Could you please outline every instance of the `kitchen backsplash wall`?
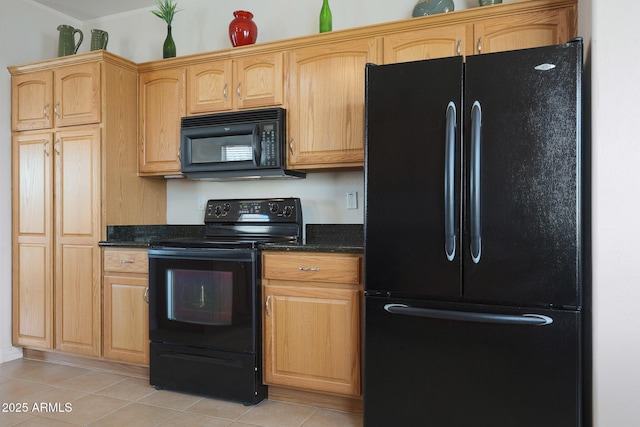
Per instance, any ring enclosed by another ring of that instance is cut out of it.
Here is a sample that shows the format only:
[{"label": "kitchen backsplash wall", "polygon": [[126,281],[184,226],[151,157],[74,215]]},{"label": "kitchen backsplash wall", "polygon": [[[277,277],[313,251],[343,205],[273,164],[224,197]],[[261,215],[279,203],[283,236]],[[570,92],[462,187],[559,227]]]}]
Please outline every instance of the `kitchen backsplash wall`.
[{"label": "kitchen backsplash wall", "polygon": [[[204,211],[198,210],[199,199],[290,197],[300,197],[303,210],[303,219],[305,224],[314,223],[363,224],[364,182],[364,173],[355,171],[334,173],[320,172],[308,173],[306,179],[213,182],[207,181],[194,181],[183,179],[169,180],[167,188],[167,223],[172,224],[202,224]],[[347,192],[357,192],[357,209],[347,209]]]}]

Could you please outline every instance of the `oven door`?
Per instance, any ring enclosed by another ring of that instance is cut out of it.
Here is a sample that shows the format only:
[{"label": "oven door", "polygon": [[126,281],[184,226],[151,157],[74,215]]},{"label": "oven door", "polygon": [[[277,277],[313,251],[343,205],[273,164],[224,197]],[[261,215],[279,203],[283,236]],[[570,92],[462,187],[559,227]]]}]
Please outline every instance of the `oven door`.
[{"label": "oven door", "polygon": [[151,341],[226,351],[253,353],[257,351],[256,331],[260,331],[260,318],[257,314],[260,300],[258,274],[259,268],[257,251],[253,249],[238,249],[230,250],[197,248],[193,249],[152,247],[149,251],[149,336]]}]

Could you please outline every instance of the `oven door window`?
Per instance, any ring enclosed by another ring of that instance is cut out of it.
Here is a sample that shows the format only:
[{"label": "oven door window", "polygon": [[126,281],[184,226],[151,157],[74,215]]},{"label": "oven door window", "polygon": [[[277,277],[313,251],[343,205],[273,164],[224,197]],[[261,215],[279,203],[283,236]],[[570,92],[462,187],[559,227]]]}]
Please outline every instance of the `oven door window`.
[{"label": "oven door window", "polygon": [[149,312],[150,339],[154,341],[231,351],[254,351],[253,335],[259,299],[257,281],[257,269],[255,260],[228,260],[175,258],[167,257],[155,258],[150,255],[149,264],[150,307]]},{"label": "oven door window", "polygon": [[232,325],[233,302],[233,284],[234,276],[232,271],[209,271],[174,269],[170,269],[166,271],[167,318],[174,321],[207,325],[221,325],[228,326]]}]

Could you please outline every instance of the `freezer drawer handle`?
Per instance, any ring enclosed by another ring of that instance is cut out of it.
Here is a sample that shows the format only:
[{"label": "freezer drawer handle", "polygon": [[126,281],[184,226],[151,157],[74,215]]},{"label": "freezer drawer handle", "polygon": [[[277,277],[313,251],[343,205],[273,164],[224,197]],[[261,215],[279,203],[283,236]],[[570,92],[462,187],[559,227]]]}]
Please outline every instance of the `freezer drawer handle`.
[{"label": "freezer drawer handle", "polygon": [[481,177],[481,160],[480,156],[481,150],[481,138],[480,134],[482,118],[482,114],[480,102],[474,101],[471,111],[471,144],[470,167],[470,222],[471,236],[470,249],[472,260],[476,264],[480,262],[481,254],[481,185],[480,181]]},{"label": "freezer drawer handle", "polygon": [[543,326],[553,323],[553,319],[547,316],[538,314],[508,315],[509,314],[496,314],[473,312],[451,311],[445,310],[418,308],[408,306],[404,304],[385,304],[384,309],[390,313],[438,319],[485,323],[493,323],[522,325]]},{"label": "freezer drawer handle", "polygon": [[445,224],[445,251],[448,261],[454,261],[456,249],[455,208],[455,150],[456,128],[456,106],[452,101],[447,105],[446,116],[446,130],[444,176],[444,202]]}]

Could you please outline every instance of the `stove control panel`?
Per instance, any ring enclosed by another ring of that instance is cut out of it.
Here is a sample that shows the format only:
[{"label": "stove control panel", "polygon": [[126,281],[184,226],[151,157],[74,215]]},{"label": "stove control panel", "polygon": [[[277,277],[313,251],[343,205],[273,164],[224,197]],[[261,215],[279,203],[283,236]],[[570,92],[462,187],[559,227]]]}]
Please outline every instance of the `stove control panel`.
[{"label": "stove control panel", "polygon": [[206,205],[204,223],[228,222],[233,222],[237,223],[248,222],[285,222],[302,223],[302,212],[299,198],[283,198],[279,199],[251,199],[209,200]]}]

